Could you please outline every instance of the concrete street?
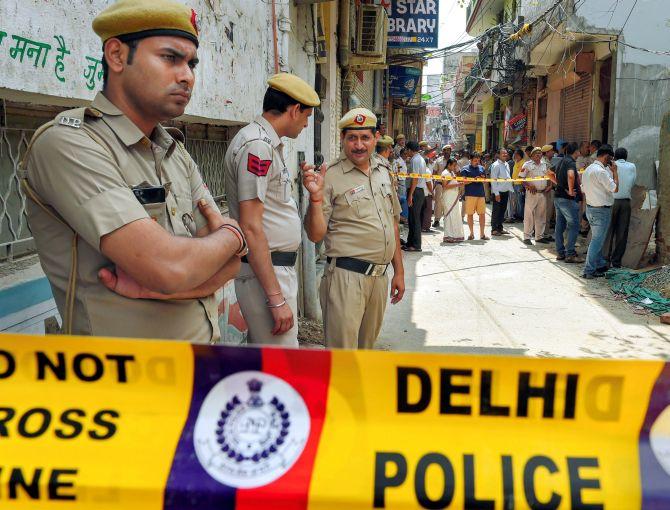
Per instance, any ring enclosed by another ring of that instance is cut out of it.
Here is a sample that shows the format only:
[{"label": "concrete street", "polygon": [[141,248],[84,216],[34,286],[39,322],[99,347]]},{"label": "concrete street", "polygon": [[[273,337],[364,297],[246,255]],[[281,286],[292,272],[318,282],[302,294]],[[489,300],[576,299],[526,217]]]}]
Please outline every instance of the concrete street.
[{"label": "concrete street", "polygon": [[[657,316],[635,314],[632,306],[614,297],[605,278],[587,281],[579,277],[583,265],[556,262],[552,245],[523,245],[522,224],[504,225],[513,235],[494,238],[488,241],[466,241],[458,245],[442,245],[442,229],[433,234],[423,234],[423,253],[405,253],[406,288],[405,300],[388,308],[377,349],[435,352],[522,354],[541,357],[670,358],[670,327],[660,324]],[[586,247],[582,246],[579,252],[585,254]],[[475,232],[478,237],[478,226],[475,221]]]}]

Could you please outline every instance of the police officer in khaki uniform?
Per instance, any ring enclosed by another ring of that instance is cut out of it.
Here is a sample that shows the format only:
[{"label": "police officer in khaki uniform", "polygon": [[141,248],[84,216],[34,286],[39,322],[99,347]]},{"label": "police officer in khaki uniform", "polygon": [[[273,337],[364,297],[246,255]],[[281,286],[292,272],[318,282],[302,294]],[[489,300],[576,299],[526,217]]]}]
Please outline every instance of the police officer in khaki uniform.
[{"label": "police officer in khaki uniform", "polygon": [[[372,155],[377,141],[375,133],[376,116],[367,109],[357,108],[347,113],[339,122],[343,154],[327,171],[323,193],[322,215],[308,215],[304,224],[310,240],[317,242],[324,238],[328,265],[320,285],[320,296],[327,347],[346,348],[372,348],[379,334],[387,302],[388,284],[387,268],[391,262],[395,273],[391,283],[391,301],[394,305],[402,299],[404,292],[404,272],[400,247],[398,226],[400,205],[392,186],[389,166]],[[310,210],[318,208],[319,196],[312,195]]]},{"label": "police officer in khaki uniform", "polygon": [[396,157],[400,157],[400,152],[405,148],[406,140],[406,138],[404,134],[399,134],[396,138],[396,144],[394,148],[394,152]]},{"label": "police officer in khaki uniform", "polygon": [[[236,135],[230,145],[225,158],[225,178],[227,195],[231,216],[239,221],[248,241],[249,254],[242,259],[242,268],[235,282],[236,295],[249,330],[248,341],[255,344],[269,344],[298,347],[297,300],[298,285],[295,265],[302,232],[300,216],[292,195],[291,176],[284,159],[282,137],[297,138],[306,126],[314,108],[321,103],[316,91],[299,77],[285,72],[270,77],[263,104],[263,113]],[[323,180],[309,167],[303,166],[304,177],[310,179],[305,184],[308,190],[319,192],[323,187]]]},{"label": "police officer in khaki uniform", "polygon": [[376,144],[376,152],[377,156],[383,158],[382,161],[390,167],[390,157],[393,153],[393,140],[389,135],[385,135],[379,137]]},{"label": "police officer in khaki uniform", "polygon": [[[380,136],[377,140],[374,156],[380,159],[383,165],[391,168],[390,158],[393,153],[393,139],[387,135]],[[397,196],[397,178],[393,172],[390,172],[391,180],[393,188]]]},{"label": "police officer in khaki uniform", "polygon": [[195,11],[171,0],[121,0],[103,11],[93,22],[93,28],[103,41],[105,85],[89,107],[64,112],[36,132],[24,160],[23,188],[27,195],[27,211],[41,263],[50,282],[66,333],[119,337],[182,339],[198,342],[213,342],[219,339],[218,314],[213,293],[237,274],[246,243],[236,222],[222,218],[196,166],[184,148],[182,133],[158,124],[183,114],[193,90],[198,36]]}]

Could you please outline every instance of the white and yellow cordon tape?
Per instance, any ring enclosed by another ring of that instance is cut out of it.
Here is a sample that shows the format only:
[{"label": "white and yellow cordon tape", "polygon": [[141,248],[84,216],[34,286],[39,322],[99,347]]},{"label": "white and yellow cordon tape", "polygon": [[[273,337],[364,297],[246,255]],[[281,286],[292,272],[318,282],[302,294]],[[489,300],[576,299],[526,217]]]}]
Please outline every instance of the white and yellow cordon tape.
[{"label": "white and yellow cordon tape", "polygon": [[[432,175],[429,180],[440,181],[453,181],[473,183],[474,182],[511,182],[518,183],[525,182],[549,180],[549,177],[545,176],[536,177],[520,178],[512,179],[514,178],[477,178],[456,176],[454,177],[445,177],[437,175]],[[427,174],[409,173],[392,173],[393,176],[403,178],[427,178]]]},{"label": "white and yellow cordon tape", "polygon": [[[429,180],[438,181],[452,181],[472,183],[475,182],[508,182],[519,183],[526,182],[550,180],[549,176],[544,176],[520,178],[491,178],[487,177],[477,178],[456,176],[454,177],[444,177],[440,175],[432,175]],[[397,178],[427,178],[427,174],[411,173],[395,173],[391,172],[391,175]],[[584,172],[584,169],[579,169],[580,174]]]}]

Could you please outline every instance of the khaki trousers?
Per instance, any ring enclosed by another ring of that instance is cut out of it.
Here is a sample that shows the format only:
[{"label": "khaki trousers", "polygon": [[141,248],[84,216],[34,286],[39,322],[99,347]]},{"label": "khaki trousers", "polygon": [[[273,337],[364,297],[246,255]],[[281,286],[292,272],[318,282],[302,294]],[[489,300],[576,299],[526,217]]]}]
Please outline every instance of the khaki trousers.
[{"label": "khaki trousers", "polygon": [[534,231],[536,241],[543,238],[546,224],[546,194],[539,192],[535,193],[527,192],[526,195],[524,213],[524,239],[531,239]]},{"label": "khaki trousers", "polygon": [[266,305],[266,295],[249,264],[242,263],[240,272],[235,281],[235,289],[238,302],[248,328],[248,344],[256,344],[275,345],[289,347],[298,347],[298,324],[297,295],[298,287],[296,271],[294,267],[274,266],[275,273],[282,293],[293,313],[294,323],[293,328],[281,335],[272,335],[271,331],[274,327],[274,320],[270,310]]},{"label": "khaki trousers", "polygon": [[440,221],[444,214],[444,209],[442,201],[442,195],[444,191],[442,185],[436,183],[433,193],[434,201],[435,205],[434,210],[435,221]]},{"label": "khaki trousers", "polygon": [[335,267],[334,259],[326,269],[320,285],[320,298],[323,320],[324,332],[327,348],[364,349],[371,349],[379,335],[388,298],[388,276],[369,276]]}]

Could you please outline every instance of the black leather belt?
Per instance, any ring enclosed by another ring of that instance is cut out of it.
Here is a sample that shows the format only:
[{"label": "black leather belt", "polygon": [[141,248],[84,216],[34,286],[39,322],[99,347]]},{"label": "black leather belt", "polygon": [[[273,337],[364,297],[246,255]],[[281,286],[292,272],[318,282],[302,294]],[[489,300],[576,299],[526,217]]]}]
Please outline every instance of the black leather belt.
[{"label": "black leather belt", "polygon": [[[335,260],[336,267],[351,271],[370,276],[381,276],[385,274],[389,264],[375,264],[359,259],[348,257],[340,257]],[[328,264],[332,261],[332,257],[327,257]]]},{"label": "black leather belt", "polygon": [[588,204],[587,205],[588,207],[597,208],[610,208],[612,207],[608,205],[598,206],[592,206]]},{"label": "black leather belt", "polygon": [[[273,266],[287,266],[291,267],[295,266],[297,258],[297,252],[271,252],[271,258]],[[240,260],[245,263],[249,263],[247,256],[243,256]]]}]

